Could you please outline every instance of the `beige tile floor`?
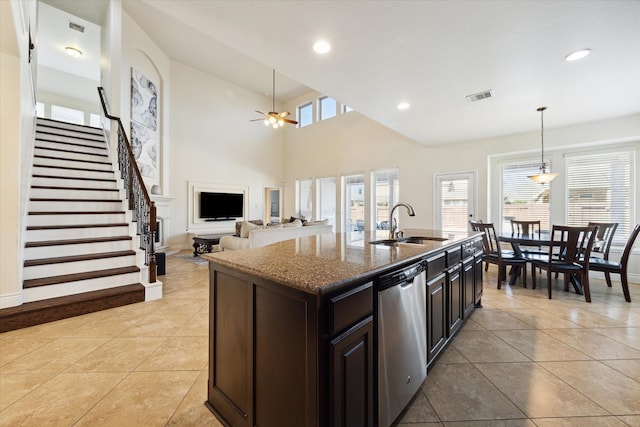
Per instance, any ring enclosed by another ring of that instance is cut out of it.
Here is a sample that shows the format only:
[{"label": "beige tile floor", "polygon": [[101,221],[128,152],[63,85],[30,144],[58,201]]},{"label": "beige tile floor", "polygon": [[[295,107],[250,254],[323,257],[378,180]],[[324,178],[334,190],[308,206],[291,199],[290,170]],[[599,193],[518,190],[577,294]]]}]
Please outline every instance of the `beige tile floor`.
[{"label": "beige tile floor", "polygon": [[[495,287],[495,267],[485,277],[484,308],[476,310],[433,368],[410,406],[401,417],[398,427],[453,426],[640,426],[640,285],[632,285],[633,304],[625,303],[617,281],[610,290],[597,278],[592,283],[592,303],[588,304],[573,292],[565,293],[557,282],[553,300],[546,299],[546,287],[533,290],[507,286],[500,290]],[[189,261],[186,257],[168,256],[163,300],[136,304],[16,331],[0,334],[0,426],[221,426],[205,407],[207,375],[208,268]]]}]

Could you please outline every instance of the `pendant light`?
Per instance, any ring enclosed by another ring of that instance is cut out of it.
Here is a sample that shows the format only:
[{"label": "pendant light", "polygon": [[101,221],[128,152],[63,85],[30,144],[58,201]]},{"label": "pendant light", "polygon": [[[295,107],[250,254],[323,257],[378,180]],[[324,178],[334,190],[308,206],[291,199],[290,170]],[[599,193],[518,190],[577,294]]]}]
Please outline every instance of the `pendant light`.
[{"label": "pendant light", "polygon": [[558,174],[556,173],[547,172],[546,165],[544,161],[544,133],[543,112],[548,107],[540,107],[536,110],[539,111],[541,115],[541,158],[540,171],[538,174],[529,176],[527,176],[535,182],[535,183],[544,184],[551,182]]}]

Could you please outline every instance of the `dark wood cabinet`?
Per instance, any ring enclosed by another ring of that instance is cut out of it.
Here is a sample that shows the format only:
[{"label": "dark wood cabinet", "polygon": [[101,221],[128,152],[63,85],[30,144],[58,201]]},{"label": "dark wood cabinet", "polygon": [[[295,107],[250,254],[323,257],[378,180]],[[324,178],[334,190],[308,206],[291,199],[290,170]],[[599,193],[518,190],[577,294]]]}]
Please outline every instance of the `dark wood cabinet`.
[{"label": "dark wood cabinet", "polygon": [[439,274],[427,281],[427,359],[428,363],[435,359],[446,343],[447,337],[446,295],[446,288],[447,276],[445,270]]},{"label": "dark wood cabinet", "polygon": [[474,272],[475,279],[474,281],[474,285],[475,299],[474,303],[475,307],[482,307],[481,302],[483,294],[483,267],[482,252],[478,252],[474,257],[474,265],[475,263]]},{"label": "dark wood cabinet", "polygon": [[462,283],[462,277],[460,273],[460,264],[457,263],[447,270],[447,323],[447,337],[452,337],[462,325],[463,310],[462,307],[462,296],[463,292]]},{"label": "dark wood cabinet", "polygon": [[462,261],[463,296],[463,304],[464,310],[463,317],[465,318],[473,311],[475,304],[475,283],[476,277],[474,257],[470,257]]},{"label": "dark wood cabinet", "polygon": [[365,427],[374,425],[373,376],[373,317],[369,316],[342,334],[331,340],[329,344],[330,372],[330,397],[329,401],[331,425],[338,427]]}]

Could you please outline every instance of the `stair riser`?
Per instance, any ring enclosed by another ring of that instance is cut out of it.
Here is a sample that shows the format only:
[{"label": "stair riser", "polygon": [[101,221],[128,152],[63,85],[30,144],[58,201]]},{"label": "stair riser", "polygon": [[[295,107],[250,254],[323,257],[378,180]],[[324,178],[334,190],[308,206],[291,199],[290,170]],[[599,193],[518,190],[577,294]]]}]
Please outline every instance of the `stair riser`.
[{"label": "stair riser", "polygon": [[85,238],[111,237],[127,235],[129,234],[129,226],[109,227],[100,227],[84,228],[64,229],[42,230],[27,230],[26,241],[29,242],[48,241],[53,240],[69,240]]},{"label": "stair riser", "polygon": [[80,139],[69,136],[52,134],[44,133],[36,133],[36,146],[45,141],[64,142],[82,145],[99,148],[106,148],[105,140],[98,137],[89,137],[89,139]]},{"label": "stair riser", "polygon": [[117,201],[123,200],[123,198],[119,191],[99,191],[87,190],[65,189],[37,188],[31,188],[30,197],[37,198],[53,198],[76,199],[96,200],[97,199],[107,199]]},{"label": "stair riser", "polygon": [[109,163],[91,163],[73,160],[66,160],[43,158],[34,158],[34,163],[40,166],[53,166],[67,168],[78,168],[87,169],[91,171],[111,171],[113,166]]},{"label": "stair riser", "polygon": [[111,189],[116,189],[116,181],[102,181],[88,180],[70,179],[48,178],[34,177],[31,182],[33,186],[58,186],[82,188]]},{"label": "stair riser", "polygon": [[124,241],[106,242],[102,242],[79,244],[25,248],[25,260],[39,259],[68,256],[83,255],[90,253],[112,252],[114,251],[131,250],[133,245],[131,240],[122,240]]},{"label": "stair riser", "polygon": [[38,134],[51,135],[57,135],[65,137],[70,137],[80,139],[87,139],[98,140],[103,139],[103,135],[95,133],[65,129],[37,126],[36,130]]},{"label": "stair riser", "polygon": [[34,154],[37,156],[49,156],[61,158],[69,160],[86,161],[93,161],[108,162],[109,160],[105,150],[98,151],[97,149],[95,153],[82,150],[76,150],[71,147],[68,149],[64,148],[65,151],[61,151],[54,149],[44,149],[40,147],[35,147]]},{"label": "stair riser", "polygon": [[69,131],[68,130],[79,132],[83,132],[87,134],[99,135],[101,136],[103,134],[102,129],[84,126],[77,125],[72,123],[60,122],[54,122],[46,120],[39,119],[37,127],[40,130],[48,130],[52,131],[63,130]]},{"label": "stair riser", "polygon": [[52,276],[88,272],[112,268],[127,267],[136,265],[136,255],[125,256],[92,260],[35,266],[25,267],[23,270],[23,279],[27,280]]},{"label": "stair riser", "polygon": [[[108,152],[104,143],[100,145],[90,142],[86,144],[83,142],[78,142],[79,145],[64,144],[59,142],[54,142],[47,140],[37,140],[34,148],[46,149],[47,148],[55,150],[69,150],[71,151],[89,154],[97,154],[102,155]],[[68,142],[74,142],[78,140],[72,140]],[[42,150],[45,151],[52,151],[50,150]]]},{"label": "stair riser", "polygon": [[66,202],[62,203],[58,202],[47,202],[29,201],[29,211],[34,212],[86,211],[115,211],[124,210],[125,207],[123,202],[118,201],[112,202],[94,202],[90,201],[84,202]]},{"label": "stair riser", "polygon": [[127,273],[127,274],[111,276],[74,282],[24,289],[22,294],[23,298],[23,302],[30,302],[70,295],[127,285],[134,283],[139,283],[140,273]]},{"label": "stair riser", "polygon": [[34,165],[33,172],[34,174],[65,177],[72,178],[79,178],[102,179],[114,179],[116,175],[112,172],[100,172],[94,171],[78,170],[60,169]]},{"label": "stair riser", "polygon": [[67,215],[28,215],[27,222],[27,226],[58,225],[91,224],[100,224],[119,223],[126,222],[126,214],[124,213],[104,214],[89,214]]}]

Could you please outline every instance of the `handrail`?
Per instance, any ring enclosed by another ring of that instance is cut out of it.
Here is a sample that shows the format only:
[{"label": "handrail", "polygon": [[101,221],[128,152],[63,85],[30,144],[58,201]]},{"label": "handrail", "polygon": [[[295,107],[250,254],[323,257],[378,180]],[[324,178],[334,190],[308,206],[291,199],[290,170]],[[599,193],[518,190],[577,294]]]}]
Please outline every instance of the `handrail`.
[{"label": "handrail", "polygon": [[130,209],[133,213],[133,219],[137,224],[137,233],[140,237],[140,249],[145,250],[145,263],[149,268],[149,283],[155,283],[157,276],[154,242],[156,233],[157,218],[155,204],[151,199],[146,189],[123,125],[120,118],[109,114],[106,102],[106,95],[103,87],[97,87],[104,114],[109,119],[116,122],[118,126],[118,159],[121,176],[124,182]]}]

